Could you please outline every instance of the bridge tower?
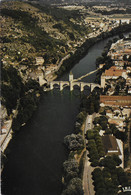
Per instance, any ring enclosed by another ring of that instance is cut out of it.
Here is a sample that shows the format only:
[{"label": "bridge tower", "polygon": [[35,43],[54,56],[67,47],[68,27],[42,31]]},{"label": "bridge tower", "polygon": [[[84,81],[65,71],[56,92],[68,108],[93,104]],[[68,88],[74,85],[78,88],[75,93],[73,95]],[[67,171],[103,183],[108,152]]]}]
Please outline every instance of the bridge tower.
[{"label": "bridge tower", "polygon": [[73,80],[73,76],[72,72],[70,72],[69,77],[69,81],[72,82]]},{"label": "bridge tower", "polygon": [[101,87],[104,88],[105,86],[105,74],[102,74],[101,77]]},{"label": "bridge tower", "polygon": [[70,91],[74,90],[73,89],[73,82],[72,84],[73,80],[73,75],[71,71],[69,75],[69,79]]}]

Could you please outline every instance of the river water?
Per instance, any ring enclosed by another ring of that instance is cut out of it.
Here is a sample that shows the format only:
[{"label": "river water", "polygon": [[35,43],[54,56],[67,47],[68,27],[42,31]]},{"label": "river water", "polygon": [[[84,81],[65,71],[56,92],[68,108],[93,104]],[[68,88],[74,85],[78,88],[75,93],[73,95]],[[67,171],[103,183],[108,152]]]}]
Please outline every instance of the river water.
[{"label": "river water", "polygon": [[[16,134],[10,142],[7,149],[9,152],[7,156],[8,160],[3,171],[2,176],[2,195],[60,195],[62,187],[61,181],[62,175],[62,165],[63,161],[67,158],[67,153],[64,147],[63,142],[65,136],[72,133],[77,115],[79,112],[80,98],[80,94],[77,89],[72,92],[71,93],[67,87],[61,93],[58,88],[52,91],[44,93],[44,94],[41,98],[38,108],[35,112],[32,117],[25,126],[20,129],[19,133]],[[97,43],[89,49],[88,54],[73,67],[72,70],[75,79],[90,71],[95,70],[95,61],[98,56],[100,56],[106,44],[109,39],[101,41]],[[96,73],[87,77],[82,80],[88,82],[93,82],[95,78]],[[67,73],[61,77],[61,80],[68,80],[69,73]]]}]

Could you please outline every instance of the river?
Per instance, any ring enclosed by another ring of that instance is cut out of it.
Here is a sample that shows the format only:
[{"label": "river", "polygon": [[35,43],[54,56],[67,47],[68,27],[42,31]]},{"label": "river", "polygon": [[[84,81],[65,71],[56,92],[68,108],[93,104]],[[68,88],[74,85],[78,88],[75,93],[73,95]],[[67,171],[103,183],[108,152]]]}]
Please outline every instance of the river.
[{"label": "river", "polygon": [[[79,112],[80,98],[80,94],[77,89],[71,92],[66,87],[61,93],[59,89],[55,89],[49,92],[45,92],[40,101],[38,108],[35,112],[32,117],[24,127],[21,127],[20,131],[15,135],[14,135],[12,140],[11,140],[7,149],[8,153],[7,157],[8,159],[2,174],[2,195],[60,195],[62,187],[61,181],[62,175],[62,167],[63,161],[67,158],[67,154],[63,144],[64,137],[67,135],[72,133],[77,115]],[[73,74],[75,79],[90,71],[95,70],[95,61],[98,56],[100,56],[106,44],[109,39],[101,41],[97,43],[89,49],[88,54],[75,65],[72,69]],[[93,82],[95,78],[96,73],[87,77],[82,80],[88,82]],[[68,80],[68,73],[67,73],[61,77],[61,80]]]}]

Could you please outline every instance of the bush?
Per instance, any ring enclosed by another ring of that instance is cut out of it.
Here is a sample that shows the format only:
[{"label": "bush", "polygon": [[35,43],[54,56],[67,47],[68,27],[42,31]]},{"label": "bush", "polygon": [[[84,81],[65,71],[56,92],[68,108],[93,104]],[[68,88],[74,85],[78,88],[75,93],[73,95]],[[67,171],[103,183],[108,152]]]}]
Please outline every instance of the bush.
[{"label": "bush", "polygon": [[[23,92],[24,94],[24,84],[23,84],[20,76],[19,75],[17,70],[11,66],[10,66],[6,69],[5,69],[2,64],[2,70],[1,68],[2,73],[1,78],[2,83],[1,88],[3,100],[2,98],[2,104],[4,104],[7,109],[8,114],[9,116],[12,112],[12,109],[15,109],[17,104],[17,101],[20,97]],[[8,85],[6,84],[2,84],[4,83],[8,83]]]},{"label": "bush", "polygon": [[64,175],[65,181],[68,183],[70,179],[75,178],[73,177],[78,177],[79,172],[78,165],[77,161],[74,159],[70,159],[72,160],[68,160],[63,163]]},{"label": "bush", "polygon": [[73,134],[69,135],[67,135],[64,139],[64,144],[67,146],[68,150],[72,151],[71,150],[73,151],[81,149],[84,147],[84,143],[83,136],[78,134],[79,135]]},{"label": "bush", "polygon": [[101,117],[96,117],[93,122],[95,125],[98,124],[102,127],[102,130],[105,130],[107,127],[108,122],[108,118],[104,116],[99,116]]},{"label": "bush", "polygon": [[85,120],[87,115],[85,111],[81,112],[77,115],[76,120],[76,121],[82,125],[82,124]]},{"label": "bush", "polygon": [[118,155],[115,155],[115,153],[112,157],[116,164],[116,166],[119,166],[122,162]]},{"label": "bush", "polygon": [[81,179],[76,177],[77,178],[72,178],[74,179],[70,180],[69,184],[68,184],[66,189],[62,192],[62,195],[83,195],[82,184],[82,183]]},{"label": "bush", "polygon": [[34,111],[37,107],[38,100],[37,99],[35,93],[34,94],[32,93],[28,93],[28,94],[22,97],[21,97],[18,108],[18,112],[17,117],[13,120],[12,127],[13,131],[15,131],[19,130],[19,129],[23,123],[26,123],[31,117]]}]

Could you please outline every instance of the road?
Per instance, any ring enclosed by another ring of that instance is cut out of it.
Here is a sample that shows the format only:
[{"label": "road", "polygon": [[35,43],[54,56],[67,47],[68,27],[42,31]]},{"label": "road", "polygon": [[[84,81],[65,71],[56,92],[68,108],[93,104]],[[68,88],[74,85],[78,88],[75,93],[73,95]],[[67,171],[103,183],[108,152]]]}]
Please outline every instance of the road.
[{"label": "road", "polygon": [[84,132],[86,135],[87,130],[92,129],[93,129],[94,125],[93,126],[93,121],[96,116],[96,113],[91,114],[93,115],[88,115],[86,119]]},{"label": "road", "polygon": [[12,120],[9,120],[5,122],[4,125],[6,129],[6,133],[0,135],[0,147],[2,152],[4,152],[4,151],[6,148],[10,139],[12,138],[12,129],[11,128],[12,124]]},{"label": "road", "polygon": [[[83,179],[83,183],[84,195],[95,195],[94,187],[93,183],[92,176],[91,174],[94,168],[90,166],[89,156],[88,158],[87,154],[88,156],[88,151],[86,151],[86,155],[84,168]],[[96,113],[93,113],[93,115],[88,115],[86,120],[85,125],[84,134],[85,132],[85,135],[88,130],[93,128],[93,121],[96,115]],[[87,139],[86,142],[87,144]]]},{"label": "road", "polygon": [[78,78],[73,80],[75,82],[80,80],[96,72],[101,68],[99,68],[86,74]]}]

